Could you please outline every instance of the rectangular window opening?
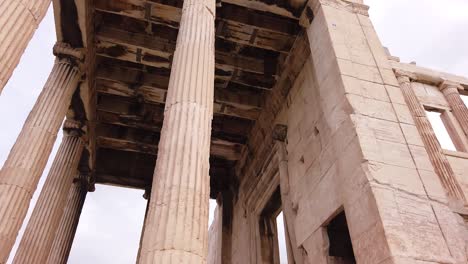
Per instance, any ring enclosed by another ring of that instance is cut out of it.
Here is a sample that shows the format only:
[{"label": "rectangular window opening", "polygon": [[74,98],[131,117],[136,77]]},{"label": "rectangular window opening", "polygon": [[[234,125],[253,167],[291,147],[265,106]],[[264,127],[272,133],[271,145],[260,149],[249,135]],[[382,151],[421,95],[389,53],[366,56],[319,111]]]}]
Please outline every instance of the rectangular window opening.
[{"label": "rectangular window opening", "polygon": [[352,243],[347,223],[346,216],[344,211],[343,211],[333,218],[326,227],[326,229],[329,241],[329,248],[328,255],[329,253],[330,262],[328,263],[345,264],[355,264],[356,262],[353,250]]},{"label": "rectangular window opening", "polygon": [[468,107],[468,92],[465,94],[461,94],[461,98],[465,105],[466,106]]},{"label": "rectangular window opening", "polygon": [[280,264],[288,264],[288,256],[286,238],[284,218],[283,212],[281,211],[276,218],[277,235],[279,251],[279,256]]},{"label": "rectangular window opening", "polygon": [[281,196],[279,186],[273,194],[265,206],[265,207],[260,215],[259,223],[261,255],[262,260],[264,263],[283,264],[288,264],[288,244],[282,208]]},{"label": "rectangular window opening", "polygon": [[434,132],[442,148],[448,150],[457,151],[457,150],[449,133],[441,118],[441,113],[435,110],[426,110],[426,113],[429,120],[432,126]]}]

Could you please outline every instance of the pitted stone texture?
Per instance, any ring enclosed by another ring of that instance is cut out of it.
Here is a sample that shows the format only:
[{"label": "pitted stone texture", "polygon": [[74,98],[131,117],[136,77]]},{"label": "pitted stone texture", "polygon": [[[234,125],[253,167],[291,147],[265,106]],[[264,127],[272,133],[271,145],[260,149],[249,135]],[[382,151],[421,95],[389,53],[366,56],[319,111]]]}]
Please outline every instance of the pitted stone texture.
[{"label": "pitted stone texture", "polygon": [[207,263],[209,188],[209,158],[211,123],[213,115],[214,81],[214,0],[201,1],[189,0],[184,3],[179,33],[176,46],[165,108],[165,116],[158,151],[158,159],[156,165],[149,208],[139,263],[143,264],[158,263]]},{"label": "pitted stone texture", "polygon": [[19,62],[22,55],[33,35],[39,24],[45,15],[51,0],[38,0],[34,1],[30,0],[1,0],[0,5],[0,70],[0,94],[13,72]]},{"label": "pitted stone texture", "polygon": [[26,214],[30,201],[39,181],[53,147],[58,131],[68,109],[73,94],[78,84],[80,76],[78,69],[67,60],[56,60],[50,76],[33,109],[29,115],[0,173],[0,263],[4,263],[7,259]]}]

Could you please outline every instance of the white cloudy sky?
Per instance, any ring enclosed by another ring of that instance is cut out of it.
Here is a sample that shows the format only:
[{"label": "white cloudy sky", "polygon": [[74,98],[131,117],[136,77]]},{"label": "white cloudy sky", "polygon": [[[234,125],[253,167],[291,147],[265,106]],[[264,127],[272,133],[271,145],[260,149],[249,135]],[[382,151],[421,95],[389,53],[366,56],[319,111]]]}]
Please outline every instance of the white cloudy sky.
[{"label": "white cloudy sky", "polygon": [[[390,48],[393,55],[398,56],[405,62],[415,61],[421,65],[461,75],[468,76],[468,2],[464,0],[405,0],[364,0],[371,8],[371,17],[384,45]],[[86,263],[106,263],[123,264],[134,263],[137,251],[146,202],[142,197],[143,191],[97,185],[95,193],[89,193],[84,208],[69,262],[73,264]],[[43,86],[53,65],[52,47],[55,41],[54,25],[52,12],[50,10],[40,26],[14,74],[0,96],[0,124],[4,127],[0,131],[0,165],[4,162],[27,116]],[[32,203],[37,199],[37,191]],[[54,154],[58,146],[56,143]],[[49,168],[53,154],[49,161]]]}]

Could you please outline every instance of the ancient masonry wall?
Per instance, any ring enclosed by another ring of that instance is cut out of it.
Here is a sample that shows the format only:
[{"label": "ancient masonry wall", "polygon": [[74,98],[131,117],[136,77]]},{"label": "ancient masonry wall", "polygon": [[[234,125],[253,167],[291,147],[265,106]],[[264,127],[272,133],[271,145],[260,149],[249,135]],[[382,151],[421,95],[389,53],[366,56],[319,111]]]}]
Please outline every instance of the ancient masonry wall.
[{"label": "ancient masonry wall", "polygon": [[[336,214],[343,210],[346,214],[350,234],[357,263],[466,263],[467,259],[464,222],[460,215],[453,212],[439,178],[432,165],[389,61],[368,17],[358,3],[352,7],[324,1],[314,7],[316,16],[308,31],[312,55],[295,83],[283,112],[277,119],[278,123],[286,124],[288,128],[287,143],[289,179],[289,191],[294,212],[290,217],[294,223],[295,243],[304,256],[304,263],[332,263],[328,255],[328,239],[324,227]],[[256,235],[260,209],[266,203],[259,202],[252,206],[250,202],[251,187],[246,180],[241,185],[234,206],[232,240],[232,263],[259,263],[269,256],[253,242]],[[271,168],[263,171],[255,189],[265,193],[257,192],[256,200],[265,201],[264,196],[272,193],[275,184],[279,184],[277,169]],[[459,158],[449,154],[448,158],[459,178],[466,178]],[[460,180],[465,189],[467,184]]]}]

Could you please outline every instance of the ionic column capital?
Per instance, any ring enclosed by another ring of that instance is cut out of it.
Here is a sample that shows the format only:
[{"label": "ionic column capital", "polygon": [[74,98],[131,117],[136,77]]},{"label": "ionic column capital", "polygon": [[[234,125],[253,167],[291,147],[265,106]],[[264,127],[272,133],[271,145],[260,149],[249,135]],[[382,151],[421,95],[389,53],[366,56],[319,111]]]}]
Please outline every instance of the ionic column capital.
[{"label": "ionic column capital", "polygon": [[414,74],[410,72],[397,69],[397,70],[394,71],[398,81],[400,84],[404,84],[407,83],[407,84],[411,83],[412,80],[417,80],[417,78]]},{"label": "ionic column capital", "polygon": [[84,131],[82,129],[83,125],[82,122],[70,119],[66,119],[63,125],[63,130],[65,134],[71,136],[75,136],[79,137],[83,135],[84,133]]},{"label": "ionic column capital", "polygon": [[63,42],[58,42],[54,45],[53,49],[53,53],[57,58],[60,61],[65,61],[70,63],[75,66],[79,69],[81,74],[84,72],[85,52],[86,51],[82,48],[73,48],[70,44]]},{"label": "ionic column capital", "polygon": [[463,89],[461,85],[458,83],[451,81],[445,80],[439,85],[439,89],[446,95],[455,93],[458,94],[458,89]]},{"label": "ionic column capital", "polygon": [[58,42],[54,45],[53,50],[53,54],[58,57],[61,58],[66,58],[64,57],[76,59],[81,62],[83,62],[85,57],[84,49],[79,49],[71,47],[71,45],[67,43],[63,42]]}]

